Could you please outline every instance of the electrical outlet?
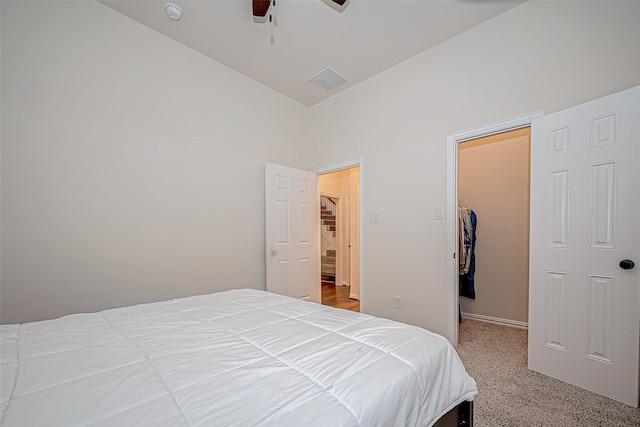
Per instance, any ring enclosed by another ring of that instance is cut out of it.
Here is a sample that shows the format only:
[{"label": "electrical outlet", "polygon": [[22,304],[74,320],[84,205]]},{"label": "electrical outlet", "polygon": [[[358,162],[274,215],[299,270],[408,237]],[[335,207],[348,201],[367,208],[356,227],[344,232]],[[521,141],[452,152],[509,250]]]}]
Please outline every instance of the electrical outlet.
[{"label": "electrical outlet", "polygon": [[394,299],[394,308],[398,309],[402,309],[402,297],[398,296],[395,296]]}]

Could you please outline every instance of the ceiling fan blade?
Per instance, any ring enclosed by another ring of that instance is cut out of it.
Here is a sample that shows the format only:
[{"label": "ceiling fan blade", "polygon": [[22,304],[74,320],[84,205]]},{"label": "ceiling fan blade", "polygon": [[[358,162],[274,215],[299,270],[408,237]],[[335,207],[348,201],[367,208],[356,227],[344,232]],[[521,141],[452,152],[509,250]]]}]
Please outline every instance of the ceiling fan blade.
[{"label": "ceiling fan blade", "polygon": [[268,11],[270,4],[271,0],[252,0],[253,10],[253,16],[260,17],[265,17]]},{"label": "ceiling fan blade", "polygon": [[345,4],[347,0],[331,0],[335,3],[341,6],[343,6]]}]

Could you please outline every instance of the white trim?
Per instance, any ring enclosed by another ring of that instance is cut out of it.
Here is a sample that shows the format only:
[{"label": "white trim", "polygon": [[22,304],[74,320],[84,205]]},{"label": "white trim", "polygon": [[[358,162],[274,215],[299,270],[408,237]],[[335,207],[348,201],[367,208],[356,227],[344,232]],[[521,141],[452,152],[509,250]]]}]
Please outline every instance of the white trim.
[{"label": "white trim", "polygon": [[462,318],[496,324],[504,326],[522,329],[528,329],[528,323],[526,322],[512,320],[499,318],[477,314],[471,313],[462,312]]},{"label": "white trim", "polygon": [[[351,161],[335,165],[316,169],[311,171],[319,175],[335,172],[342,170],[349,169],[356,167],[363,168],[363,159]],[[362,173],[361,176],[362,179]]]},{"label": "white trim", "polygon": [[[364,257],[363,253],[364,243],[364,215],[365,211],[364,198],[365,187],[364,176],[364,159],[359,159],[331,166],[316,169],[312,171],[318,175],[326,174],[356,167],[359,167],[360,183],[360,240],[359,244],[360,246],[360,260],[359,264],[360,272],[360,290],[358,299],[360,300],[360,312],[366,313],[363,295],[367,293],[364,290],[365,286],[364,269]],[[321,296],[321,285],[320,274],[316,274],[317,289]],[[318,181],[318,200],[319,198],[319,179]],[[317,214],[319,218],[319,208]],[[320,255],[319,250],[318,252],[318,258]]]},{"label": "white trim", "polygon": [[454,138],[458,143],[470,140],[493,135],[502,133],[527,127],[531,125],[532,120],[544,116],[544,111],[539,111],[534,113],[483,126],[474,128],[451,135],[447,138]]},{"label": "white trim", "polygon": [[447,248],[446,257],[447,261],[446,272],[446,317],[446,337],[456,348],[458,344],[458,312],[459,302],[457,253],[458,231],[457,209],[458,205],[457,183],[458,167],[458,144],[465,141],[518,129],[530,126],[532,121],[544,115],[543,110],[535,113],[518,117],[453,134],[447,137]]}]

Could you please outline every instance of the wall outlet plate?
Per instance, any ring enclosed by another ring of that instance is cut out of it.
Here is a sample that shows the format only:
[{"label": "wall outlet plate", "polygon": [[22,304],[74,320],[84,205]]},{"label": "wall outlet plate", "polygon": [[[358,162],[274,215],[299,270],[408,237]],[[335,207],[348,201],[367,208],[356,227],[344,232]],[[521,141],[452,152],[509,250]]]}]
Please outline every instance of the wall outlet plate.
[{"label": "wall outlet plate", "polygon": [[401,309],[402,309],[402,297],[398,296],[395,296],[394,299],[394,308]]}]

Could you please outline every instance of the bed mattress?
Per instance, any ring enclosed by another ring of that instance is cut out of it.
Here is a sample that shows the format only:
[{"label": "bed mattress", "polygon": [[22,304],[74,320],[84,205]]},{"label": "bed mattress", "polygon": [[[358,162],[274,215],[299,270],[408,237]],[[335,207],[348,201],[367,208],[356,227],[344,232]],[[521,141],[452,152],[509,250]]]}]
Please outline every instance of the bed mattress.
[{"label": "bed mattress", "polygon": [[98,313],[72,315],[53,320],[1,326],[1,426],[365,426],[430,426],[448,410],[478,394],[474,380],[467,374],[455,350],[444,337],[413,326],[350,311],[328,307],[261,291],[243,289],[103,311]]}]

